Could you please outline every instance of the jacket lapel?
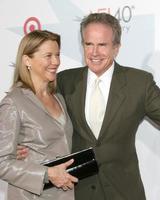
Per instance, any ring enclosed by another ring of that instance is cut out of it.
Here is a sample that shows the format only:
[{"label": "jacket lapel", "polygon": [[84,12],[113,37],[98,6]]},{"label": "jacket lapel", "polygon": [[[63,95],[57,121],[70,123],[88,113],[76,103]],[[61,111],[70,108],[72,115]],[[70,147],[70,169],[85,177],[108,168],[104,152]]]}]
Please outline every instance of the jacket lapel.
[{"label": "jacket lapel", "polygon": [[86,94],[87,82],[87,78],[88,68],[86,67],[84,67],[83,73],[79,75],[80,79],[76,82],[76,85],[74,91],[70,97],[71,105],[73,110],[76,110],[75,115],[76,121],[81,123],[81,127],[87,131],[82,131],[81,134],[83,134],[83,137],[89,140],[96,140],[86,120],[85,113],[85,100]]},{"label": "jacket lapel", "polygon": [[[106,137],[106,130],[110,125],[114,117],[118,111],[125,98],[124,89],[124,87],[126,83],[124,71],[123,67],[119,66],[116,62],[115,67],[111,83],[111,85],[108,102],[103,122],[102,127],[100,133],[99,139],[102,139],[105,135]],[[84,67],[83,73],[79,75],[80,79],[77,81],[73,92],[70,97],[70,102],[73,110],[76,110],[75,114],[74,118],[75,116],[76,121],[80,122],[81,126],[86,130],[86,132],[82,131],[81,134],[83,134],[83,137],[89,140],[96,141],[96,139],[90,128],[87,123],[85,116],[85,101],[87,82],[87,74],[88,72],[87,67]]]},{"label": "jacket lapel", "polygon": [[125,97],[124,89],[126,84],[126,80],[124,72],[124,68],[120,66],[116,63],[115,62],[115,67],[112,79],[111,84],[108,101],[106,108],[106,110],[102,126],[100,133],[99,139],[101,139],[106,136],[106,131],[109,127],[113,120],[121,105],[124,101]]}]

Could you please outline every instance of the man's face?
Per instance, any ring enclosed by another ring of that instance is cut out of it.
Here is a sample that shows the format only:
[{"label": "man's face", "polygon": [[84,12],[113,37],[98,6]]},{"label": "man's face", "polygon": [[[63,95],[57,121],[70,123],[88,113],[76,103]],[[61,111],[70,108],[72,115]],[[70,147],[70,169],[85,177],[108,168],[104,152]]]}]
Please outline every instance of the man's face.
[{"label": "man's face", "polygon": [[83,31],[83,40],[84,56],[86,64],[90,69],[92,71],[98,76],[102,75],[111,65],[118,52],[120,45],[114,45],[113,42],[114,37],[113,34],[112,28],[103,24],[99,23],[90,23]]}]

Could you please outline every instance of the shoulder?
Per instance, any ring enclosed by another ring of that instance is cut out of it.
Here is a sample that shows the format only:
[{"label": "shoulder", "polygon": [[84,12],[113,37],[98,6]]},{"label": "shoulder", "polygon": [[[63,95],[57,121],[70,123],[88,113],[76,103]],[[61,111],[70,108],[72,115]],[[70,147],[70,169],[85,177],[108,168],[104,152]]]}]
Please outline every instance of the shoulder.
[{"label": "shoulder", "polygon": [[144,70],[132,67],[124,66],[122,66],[118,64],[116,64],[115,67],[115,72],[120,73],[124,73],[126,77],[130,78],[131,79],[144,79],[148,78],[146,79],[150,78],[153,79],[153,75],[149,72]]},{"label": "shoulder", "polygon": [[11,91],[6,92],[6,94],[2,100],[2,102],[8,100],[9,99],[13,99],[17,97],[18,95],[19,97],[20,89],[18,88],[14,88],[10,90]]},{"label": "shoulder", "polygon": [[16,87],[10,90],[10,91],[6,93],[6,95],[1,101],[1,105],[12,106],[18,107],[16,106],[19,105],[19,102],[23,102],[23,100],[24,96],[22,90],[23,92],[23,88],[19,87]]},{"label": "shoulder", "polygon": [[132,92],[136,92],[140,94],[141,94],[143,90],[144,92],[149,88],[153,87],[157,88],[156,83],[152,74],[151,73],[144,70],[131,67],[126,66],[122,66],[118,65],[116,66],[115,67],[114,75],[114,80],[117,80],[124,83],[128,88],[129,91]]},{"label": "shoulder", "polygon": [[68,77],[66,78],[71,77],[75,76],[74,77],[74,79],[76,75],[80,75],[81,73],[85,73],[83,72],[88,68],[84,67],[80,67],[78,68],[74,68],[65,70],[58,73],[58,78],[63,78]]},{"label": "shoulder", "polygon": [[1,100],[0,105],[0,111],[5,112],[6,116],[7,114],[8,113],[12,113],[12,115],[15,115],[17,113],[18,109],[17,103],[19,100],[19,98],[20,88],[15,88],[6,93],[6,96]]},{"label": "shoulder", "polygon": [[87,73],[87,67],[81,67],[79,68],[69,69],[62,71],[59,73],[58,72],[57,79],[57,86],[58,90],[62,92],[63,89],[65,88],[65,89],[70,91],[71,90],[84,78]]},{"label": "shoulder", "polygon": [[120,68],[124,71],[133,73],[142,74],[149,74],[151,73],[147,71],[136,67],[126,66],[120,65],[117,63],[116,62],[115,67]]},{"label": "shoulder", "polygon": [[15,100],[13,101],[18,101],[18,99],[20,99],[23,95],[23,91],[22,93],[23,89],[24,88],[18,87],[13,88],[11,91],[10,91],[7,93],[6,98],[9,98]]}]

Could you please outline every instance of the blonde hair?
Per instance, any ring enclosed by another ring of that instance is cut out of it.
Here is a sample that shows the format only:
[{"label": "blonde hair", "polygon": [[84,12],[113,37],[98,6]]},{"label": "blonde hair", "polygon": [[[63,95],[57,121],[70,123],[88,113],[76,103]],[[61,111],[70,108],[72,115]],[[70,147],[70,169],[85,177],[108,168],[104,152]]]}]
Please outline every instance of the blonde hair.
[{"label": "blonde hair", "polygon": [[[21,41],[19,46],[16,59],[14,75],[13,80],[12,88],[15,87],[19,86],[24,88],[28,88],[32,90],[35,94],[35,91],[33,83],[31,79],[30,73],[28,69],[29,66],[26,66],[23,61],[23,56],[26,55],[30,57],[31,59],[33,56],[33,55],[44,42],[49,40],[54,41],[56,41],[60,49],[61,42],[60,44],[60,35],[46,30],[36,30],[34,31],[33,31],[24,36]],[[48,87],[50,93],[54,92],[56,85],[56,80],[52,82],[49,82]]]}]

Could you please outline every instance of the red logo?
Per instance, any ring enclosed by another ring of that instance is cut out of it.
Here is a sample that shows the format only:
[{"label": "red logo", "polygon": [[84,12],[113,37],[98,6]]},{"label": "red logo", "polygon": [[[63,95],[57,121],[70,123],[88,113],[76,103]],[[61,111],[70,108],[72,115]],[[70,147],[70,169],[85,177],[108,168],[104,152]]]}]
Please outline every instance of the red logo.
[{"label": "red logo", "polygon": [[25,21],[23,29],[25,34],[26,34],[35,30],[41,30],[41,25],[39,20],[35,17],[31,17],[29,18]]}]

